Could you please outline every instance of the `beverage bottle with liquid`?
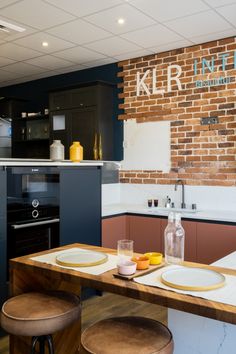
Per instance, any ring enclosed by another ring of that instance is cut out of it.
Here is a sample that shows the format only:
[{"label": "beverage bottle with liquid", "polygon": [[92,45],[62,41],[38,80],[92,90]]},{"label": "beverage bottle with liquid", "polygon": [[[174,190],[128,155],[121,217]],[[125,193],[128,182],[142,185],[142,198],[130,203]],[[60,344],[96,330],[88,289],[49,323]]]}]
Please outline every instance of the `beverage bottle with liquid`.
[{"label": "beverage bottle with liquid", "polygon": [[185,232],[181,224],[181,215],[177,212],[175,216],[173,212],[171,212],[168,217],[168,224],[165,230],[164,236],[165,240],[165,261],[170,264],[180,264],[183,262],[184,258],[184,250]]}]

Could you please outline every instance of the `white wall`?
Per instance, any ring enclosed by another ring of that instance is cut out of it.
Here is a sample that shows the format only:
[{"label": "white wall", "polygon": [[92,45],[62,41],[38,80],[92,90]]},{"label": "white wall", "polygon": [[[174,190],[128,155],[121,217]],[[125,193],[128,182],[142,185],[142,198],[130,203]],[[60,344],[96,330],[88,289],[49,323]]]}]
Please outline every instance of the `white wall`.
[{"label": "white wall", "polygon": [[124,122],[124,159],[121,163],[122,169],[129,170],[129,169],[138,170],[144,170],[148,169],[155,170],[161,170],[165,172],[169,172],[170,166],[170,122],[151,122],[137,123],[135,119],[130,119]]}]

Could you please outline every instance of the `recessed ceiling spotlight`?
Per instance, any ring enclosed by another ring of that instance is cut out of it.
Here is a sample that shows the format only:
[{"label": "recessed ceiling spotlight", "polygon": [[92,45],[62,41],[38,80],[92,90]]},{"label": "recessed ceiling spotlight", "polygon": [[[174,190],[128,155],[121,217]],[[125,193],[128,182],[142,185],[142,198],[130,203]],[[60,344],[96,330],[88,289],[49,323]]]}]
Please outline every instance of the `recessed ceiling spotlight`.
[{"label": "recessed ceiling spotlight", "polygon": [[49,45],[49,43],[45,41],[43,42],[42,43],[43,48],[44,47],[48,47]]},{"label": "recessed ceiling spotlight", "polygon": [[125,19],[123,18],[119,18],[118,21],[117,21],[119,25],[123,25],[125,23]]}]

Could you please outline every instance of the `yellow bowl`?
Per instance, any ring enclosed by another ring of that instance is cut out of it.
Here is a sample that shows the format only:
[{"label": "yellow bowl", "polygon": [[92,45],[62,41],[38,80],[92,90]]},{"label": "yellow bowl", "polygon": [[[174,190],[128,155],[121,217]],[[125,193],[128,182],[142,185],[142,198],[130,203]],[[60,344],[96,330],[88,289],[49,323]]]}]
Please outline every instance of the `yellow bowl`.
[{"label": "yellow bowl", "polygon": [[137,269],[139,270],[143,270],[148,268],[149,266],[150,260],[147,256],[143,255],[141,256],[136,256],[131,259],[132,261],[137,263]]},{"label": "yellow bowl", "polygon": [[151,266],[152,265],[157,265],[161,263],[162,261],[162,257],[164,256],[160,253],[156,252],[147,252],[149,253],[145,253],[145,257],[146,256],[149,258]]}]

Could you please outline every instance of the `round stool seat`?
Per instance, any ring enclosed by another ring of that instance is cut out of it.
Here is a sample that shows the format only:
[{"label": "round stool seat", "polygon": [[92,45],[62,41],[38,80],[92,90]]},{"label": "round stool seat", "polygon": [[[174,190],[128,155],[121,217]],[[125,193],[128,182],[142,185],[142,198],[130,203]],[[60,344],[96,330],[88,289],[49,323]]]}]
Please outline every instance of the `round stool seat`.
[{"label": "round stool seat", "polygon": [[85,330],[82,335],[81,342],[83,347],[87,353],[100,354],[134,354],[138,353],[143,354],[172,354],[174,346],[173,342],[172,335],[168,328],[159,322],[154,320],[142,317],[118,317],[116,318],[111,318],[99,321],[86,329]]},{"label": "round stool seat", "polygon": [[1,315],[1,327],[7,332],[14,335],[31,336],[39,336],[51,334],[63,329],[71,324],[80,318],[81,310],[81,306],[79,298],[73,294],[61,291],[53,291],[55,292],[39,293],[35,292],[25,293],[7,300],[3,305]]}]

